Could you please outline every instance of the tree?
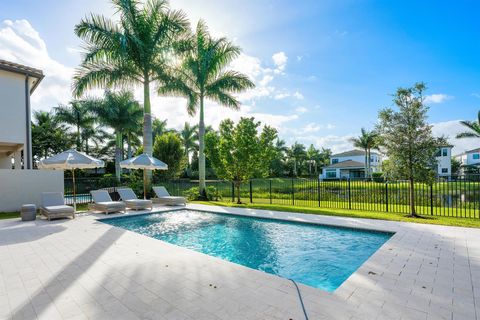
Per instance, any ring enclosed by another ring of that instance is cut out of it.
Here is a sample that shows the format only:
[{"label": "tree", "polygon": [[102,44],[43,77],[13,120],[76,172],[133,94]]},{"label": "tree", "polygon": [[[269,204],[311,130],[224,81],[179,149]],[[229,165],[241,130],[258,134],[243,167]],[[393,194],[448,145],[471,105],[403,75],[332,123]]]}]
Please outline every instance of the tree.
[{"label": "tree", "polygon": [[380,135],[381,143],[385,150],[389,159],[389,172],[394,178],[405,179],[409,179],[409,186],[410,212],[411,216],[417,216],[415,208],[415,181],[421,181],[432,182],[435,175],[436,160],[435,155],[441,144],[445,142],[444,139],[435,138],[432,134],[432,126],[426,123],[428,108],[424,103],[424,98],[423,94],[426,88],[423,83],[416,83],[413,87],[407,88],[399,88],[394,96],[393,102],[399,110],[395,111],[390,108],[385,108],[379,112],[379,121],[377,128]]},{"label": "tree", "polygon": [[220,123],[219,133],[213,132],[208,133],[206,137],[206,143],[208,152],[207,157],[211,162],[219,177],[226,179],[233,182],[237,191],[237,203],[241,203],[240,194],[240,187],[242,182],[246,182],[255,174],[260,174],[267,177],[269,173],[269,165],[276,153],[274,141],[277,137],[277,131],[269,126],[264,126],[261,133],[257,133],[261,123],[254,120],[254,118],[242,118],[236,126],[231,119],[225,120]]},{"label": "tree", "polygon": [[225,38],[214,39],[210,35],[204,21],[199,21],[195,32],[185,44],[186,50],[183,56],[183,60],[178,68],[176,76],[159,88],[159,94],[178,94],[187,98],[187,109],[189,114],[194,115],[198,108],[199,114],[199,193],[205,197],[205,149],[204,140],[205,134],[204,111],[204,100],[208,98],[223,106],[236,110],[240,108],[240,102],[231,94],[241,92],[254,86],[253,82],[245,75],[235,71],[225,70],[229,65],[241,52],[240,48],[234,45]]},{"label": "tree", "polygon": [[69,148],[72,142],[69,138],[65,131],[65,128],[58,119],[53,112],[39,111],[33,111],[32,132],[32,151],[34,159],[37,161],[43,158],[46,158],[54,154],[59,153]]},{"label": "tree", "polygon": [[361,128],[361,135],[356,138],[352,138],[351,141],[355,147],[364,149],[365,155],[365,178],[371,178],[371,149],[377,148],[378,142],[378,134],[374,131],[369,131],[364,128]]},{"label": "tree", "polygon": [[155,141],[156,137],[172,131],[174,130],[167,127],[167,122],[166,118],[165,120],[154,119],[153,122],[152,127],[153,137],[153,141]]},{"label": "tree", "polygon": [[471,121],[463,120],[465,121],[460,121],[461,124],[468,129],[468,131],[462,132],[458,134],[457,134],[456,138],[460,139],[461,138],[480,138],[480,110],[477,115],[478,119],[475,121]]},{"label": "tree", "polygon": [[457,158],[453,157],[451,159],[451,173],[454,175],[456,175],[460,173],[461,163]]},{"label": "tree", "polygon": [[191,125],[187,122],[186,121],[183,128],[180,132],[180,136],[185,150],[186,160],[187,158],[187,163],[190,164],[189,156],[192,151],[197,149],[198,145],[198,125]]},{"label": "tree", "polygon": [[[120,18],[118,22],[104,16],[91,14],[91,16],[83,19],[75,27],[75,32],[77,36],[84,40],[87,49],[80,66],[74,76],[73,91],[75,96],[81,96],[87,89],[99,87],[108,88],[115,86],[125,87],[134,84],[139,84],[143,86],[143,105],[144,109],[143,142],[144,152],[152,155],[152,125],[150,95],[150,83],[160,83],[168,78],[171,63],[172,53],[177,46],[179,41],[188,29],[189,23],[183,11],[171,10],[166,0],[150,0],[144,3],[134,0],[112,0],[114,10]],[[149,186],[151,173],[146,171],[144,178]]]},{"label": "tree", "polygon": [[142,116],[142,110],[139,104],[134,98],[132,93],[128,91],[122,91],[117,93],[109,91],[105,91],[103,99],[91,100],[90,109],[98,118],[99,122],[103,125],[113,129],[115,136],[115,169],[117,180],[120,180],[121,173],[120,162],[123,158],[123,137],[127,131],[133,128],[140,120]]},{"label": "tree", "polygon": [[288,150],[288,148],[286,145],[285,141],[280,139],[277,139],[275,143],[275,155],[272,160],[270,166],[270,175],[273,176],[283,176],[285,173],[285,164],[286,154]]},{"label": "tree", "polygon": [[87,130],[93,126],[95,119],[92,114],[88,107],[88,102],[83,100],[73,100],[67,105],[60,105],[54,109],[57,118],[60,122],[75,127],[75,133],[76,147],[78,151],[82,151],[82,131]]},{"label": "tree", "polygon": [[157,137],[154,143],[153,152],[153,156],[165,162],[168,166],[168,171],[160,171],[156,174],[163,177],[168,178],[177,178],[185,167],[186,161],[185,153],[181,139],[178,133],[173,132],[169,132]]},{"label": "tree", "polygon": [[299,169],[303,163],[307,155],[306,152],[305,147],[302,143],[295,142],[287,151],[287,156],[290,162],[293,163],[293,169],[292,173],[294,177],[299,175]]},{"label": "tree", "polygon": [[[306,155],[306,156],[308,163],[308,171],[310,175],[314,174],[317,175],[318,173],[318,165],[320,157],[320,152],[319,150],[315,148],[313,144],[311,144],[307,150]],[[312,171],[312,164],[313,166],[313,174]]]}]

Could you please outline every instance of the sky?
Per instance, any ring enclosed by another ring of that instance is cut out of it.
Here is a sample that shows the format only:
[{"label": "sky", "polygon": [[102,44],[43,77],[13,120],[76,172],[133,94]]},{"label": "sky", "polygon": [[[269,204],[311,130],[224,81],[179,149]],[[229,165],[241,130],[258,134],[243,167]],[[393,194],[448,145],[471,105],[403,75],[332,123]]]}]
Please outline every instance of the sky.
[{"label": "sky", "polygon": [[[252,117],[278,129],[280,138],[291,144],[296,141],[319,148],[331,148],[335,153],[353,148],[349,138],[359,135],[361,127],[374,129],[379,109],[392,106],[392,95],[398,87],[406,87],[423,80],[428,88],[426,101],[430,108],[428,121],[432,124],[434,135],[444,135],[454,146],[454,154],[480,146],[480,141],[473,139],[455,140],[455,135],[462,130],[459,120],[475,120],[480,107],[480,1],[436,1],[302,0],[298,1],[276,0],[171,0],[171,8],[185,10],[194,28],[199,19],[205,20],[213,36],[225,36],[243,49],[242,53],[229,67],[247,74],[256,84],[256,88],[237,95],[242,103],[241,111],[232,111],[209,101],[206,105],[206,122],[216,128],[224,118]],[[32,96],[32,108],[38,110],[48,110],[71,99],[71,77],[81,60],[82,42],[73,34],[74,25],[91,12],[116,18],[115,11],[108,0],[63,1],[59,0],[2,0],[0,4],[0,58],[42,69],[46,77]],[[167,119],[170,127],[180,129],[185,122],[198,123],[198,116],[188,117],[185,99],[157,97],[152,96],[152,110],[156,118]],[[137,88],[135,92],[137,99],[142,100],[141,89]]]}]

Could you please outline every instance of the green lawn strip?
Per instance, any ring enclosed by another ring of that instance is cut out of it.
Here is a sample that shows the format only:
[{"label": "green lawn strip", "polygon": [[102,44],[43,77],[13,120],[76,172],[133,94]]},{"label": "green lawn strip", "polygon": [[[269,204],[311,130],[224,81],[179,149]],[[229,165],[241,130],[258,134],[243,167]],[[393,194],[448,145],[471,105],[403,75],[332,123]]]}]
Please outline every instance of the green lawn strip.
[{"label": "green lawn strip", "polygon": [[20,216],[20,212],[0,212],[0,220],[6,219],[19,218]]},{"label": "green lawn strip", "polygon": [[248,203],[239,205],[231,202],[217,202],[193,201],[192,203],[202,204],[216,206],[220,206],[244,208],[292,212],[333,216],[375,219],[380,220],[397,221],[418,223],[425,224],[430,224],[465,227],[480,228],[480,219],[446,217],[434,216],[422,216],[422,218],[411,218],[405,214],[380,212],[359,210],[337,209],[315,208],[298,206],[284,205],[275,205],[256,203],[252,204]]}]

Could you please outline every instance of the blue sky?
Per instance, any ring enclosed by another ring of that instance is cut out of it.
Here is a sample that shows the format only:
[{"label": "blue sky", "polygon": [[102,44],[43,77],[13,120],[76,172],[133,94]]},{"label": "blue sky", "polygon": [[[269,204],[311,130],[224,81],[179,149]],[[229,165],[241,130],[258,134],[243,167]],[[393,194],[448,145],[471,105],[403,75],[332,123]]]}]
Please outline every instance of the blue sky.
[{"label": "blue sky", "polygon": [[[275,1],[271,0],[245,1],[212,1],[177,0],[171,2],[172,7],[185,10],[194,25],[199,18],[205,19],[213,34],[226,36],[243,48],[243,53],[233,67],[250,75],[257,84],[257,88],[240,96],[244,105],[240,112],[233,112],[209,103],[207,111],[207,120],[215,126],[225,117],[253,116],[278,128],[281,137],[289,143],[296,141],[340,151],[350,148],[349,138],[359,132],[361,127],[373,128],[379,108],[391,105],[391,95],[398,86],[408,86],[417,81],[427,82],[430,108],[429,120],[434,126],[434,132],[452,138],[462,128],[457,124],[459,119],[474,119],[480,107],[480,21],[477,16],[480,4],[474,1],[420,1]],[[36,109],[48,109],[69,99],[71,74],[79,61],[80,42],[73,33],[73,27],[82,17],[90,12],[112,15],[110,2],[101,0],[73,1],[48,1],[2,0],[0,15],[0,58],[14,61],[42,68],[47,76],[32,101]],[[171,126],[178,128],[186,121],[196,122],[198,118],[188,118],[183,99],[155,98],[153,110],[157,118],[167,118]],[[456,145],[455,152],[478,146],[476,140],[460,141],[450,139]]]}]

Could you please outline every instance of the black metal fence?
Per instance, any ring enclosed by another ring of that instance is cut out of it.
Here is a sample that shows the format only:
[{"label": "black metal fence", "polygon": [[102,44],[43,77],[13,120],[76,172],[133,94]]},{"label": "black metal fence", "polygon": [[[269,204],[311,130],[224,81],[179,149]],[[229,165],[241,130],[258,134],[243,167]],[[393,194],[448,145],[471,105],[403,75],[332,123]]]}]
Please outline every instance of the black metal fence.
[{"label": "black metal fence", "polygon": [[[253,179],[241,185],[240,196],[242,202],[281,205],[359,210],[385,212],[406,213],[410,212],[409,203],[409,181],[333,180],[273,178],[271,179]],[[480,218],[480,175],[467,175],[465,176],[455,176],[448,179],[439,179],[432,184],[415,183],[415,206],[418,213],[423,215],[444,216],[464,218]],[[101,188],[107,188],[111,193],[114,199],[118,198],[115,187],[131,185],[129,181],[118,182],[113,178],[79,179],[77,182],[77,203],[87,203],[91,201],[89,191]],[[198,181],[188,180],[176,180],[172,181],[154,181],[154,185],[164,185],[172,195],[185,195],[190,188],[198,186]],[[223,201],[236,201],[236,193],[231,182],[214,180],[216,181],[207,181],[207,186],[214,186]],[[71,180],[65,180],[65,192],[67,201],[72,202],[72,185]],[[141,193],[137,185],[137,194]]]}]

